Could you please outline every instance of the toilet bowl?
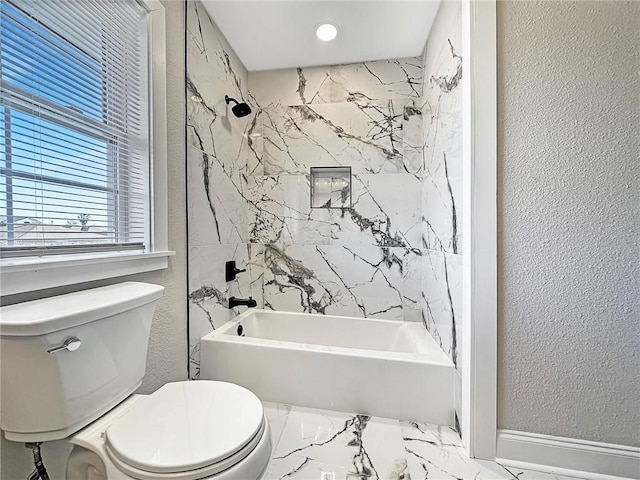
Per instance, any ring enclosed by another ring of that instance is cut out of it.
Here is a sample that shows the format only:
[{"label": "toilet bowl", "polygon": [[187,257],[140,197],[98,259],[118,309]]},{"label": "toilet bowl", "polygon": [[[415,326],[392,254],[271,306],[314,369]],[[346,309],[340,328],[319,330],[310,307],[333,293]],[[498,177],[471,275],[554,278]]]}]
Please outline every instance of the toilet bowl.
[{"label": "toilet bowl", "polygon": [[151,395],[134,395],[145,374],[147,345],[154,310],[165,289],[161,286],[136,282],[127,282],[8,306],[0,307],[0,346],[4,354],[0,367],[4,386],[0,392],[0,426],[8,440],[19,442],[42,442],[65,439],[74,445],[67,467],[67,478],[71,480],[164,479],[193,480],[207,479],[230,480],[252,480],[262,478],[272,450],[269,426],[259,399],[249,390],[234,384],[204,380],[167,383]]},{"label": "toilet bowl", "polygon": [[102,417],[69,438],[74,447],[67,464],[67,480],[94,480],[137,479],[143,480],[172,479],[192,480],[205,479],[231,480],[260,479],[268,463],[272,449],[269,426],[259,399],[248,390],[230,383],[209,381],[167,383],[152,395],[134,395]]}]

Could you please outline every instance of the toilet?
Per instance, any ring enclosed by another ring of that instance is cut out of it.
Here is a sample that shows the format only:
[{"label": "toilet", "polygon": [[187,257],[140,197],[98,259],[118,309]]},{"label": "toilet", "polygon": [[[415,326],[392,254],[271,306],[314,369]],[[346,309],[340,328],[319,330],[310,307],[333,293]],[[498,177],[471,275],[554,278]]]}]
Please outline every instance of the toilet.
[{"label": "toilet", "polygon": [[240,480],[261,479],[270,458],[272,448],[269,426],[260,400],[249,390],[231,383],[211,381],[188,381],[167,383],[149,396],[133,394],[144,378],[147,347],[153,312],[165,289],[161,286],[137,282],[127,282],[0,308],[0,339],[2,388],[0,392],[0,426],[8,440],[19,442],[41,442],[63,439],[74,445],[67,463],[66,479],[70,480],[161,479],[197,480],[201,479]]}]

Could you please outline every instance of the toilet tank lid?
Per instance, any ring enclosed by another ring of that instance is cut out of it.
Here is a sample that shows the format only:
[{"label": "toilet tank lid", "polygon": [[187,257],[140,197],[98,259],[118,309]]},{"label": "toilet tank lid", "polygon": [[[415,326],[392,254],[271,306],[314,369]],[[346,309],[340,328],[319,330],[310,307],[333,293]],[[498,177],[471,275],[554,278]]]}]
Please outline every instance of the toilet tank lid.
[{"label": "toilet tank lid", "polygon": [[32,336],[41,335],[80,325],[128,311],[157,300],[162,296],[165,287],[158,285],[139,282],[126,282],[118,284],[95,288],[47,298],[0,307],[0,336]]}]

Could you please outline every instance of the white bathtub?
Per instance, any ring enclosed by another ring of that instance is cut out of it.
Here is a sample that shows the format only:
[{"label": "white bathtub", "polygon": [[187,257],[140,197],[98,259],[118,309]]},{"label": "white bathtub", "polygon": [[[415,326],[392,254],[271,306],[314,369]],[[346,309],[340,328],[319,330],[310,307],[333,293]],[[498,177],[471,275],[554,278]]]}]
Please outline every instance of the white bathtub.
[{"label": "white bathtub", "polygon": [[[282,403],[399,419],[407,419],[452,426],[454,415],[454,366],[421,324],[404,322],[306,314],[250,309],[201,339],[201,378],[233,382],[248,388],[264,401]],[[244,336],[237,335],[238,326],[242,326]]]}]

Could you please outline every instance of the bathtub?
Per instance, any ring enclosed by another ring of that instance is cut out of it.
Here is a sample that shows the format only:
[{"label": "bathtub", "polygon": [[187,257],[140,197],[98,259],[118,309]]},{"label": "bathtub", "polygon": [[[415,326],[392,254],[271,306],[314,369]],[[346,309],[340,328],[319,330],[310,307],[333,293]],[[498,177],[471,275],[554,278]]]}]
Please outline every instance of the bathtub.
[{"label": "bathtub", "polygon": [[404,419],[453,426],[454,412],[454,366],[421,324],[405,322],[250,309],[202,338],[200,378],[232,382],[250,389],[263,401],[288,404],[398,419]]}]

